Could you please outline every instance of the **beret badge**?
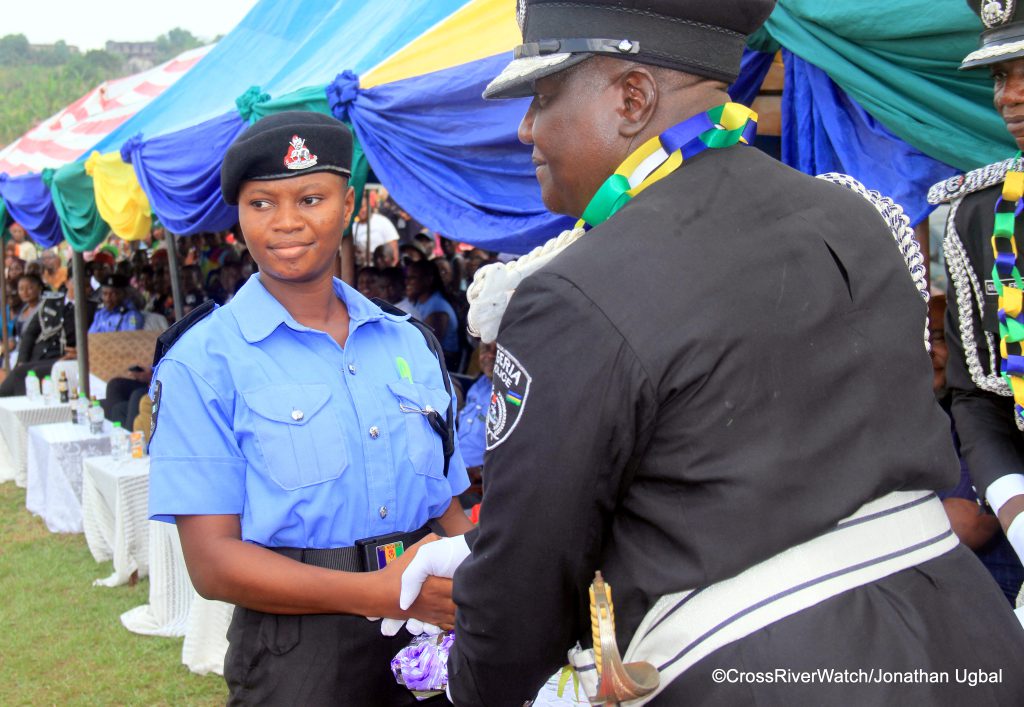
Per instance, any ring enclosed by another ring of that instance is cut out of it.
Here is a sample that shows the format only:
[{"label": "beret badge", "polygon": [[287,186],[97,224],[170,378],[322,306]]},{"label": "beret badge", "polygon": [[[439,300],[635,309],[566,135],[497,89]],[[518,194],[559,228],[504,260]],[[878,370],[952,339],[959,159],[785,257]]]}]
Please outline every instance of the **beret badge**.
[{"label": "beret badge", "polygon": [[291,170],[298,170],[308,168],[317,165],[317,156],[312,154],[309,149],[305,146],[305,140],[294,134],[290,141],[288,150],[284,158],[284,165]]}]

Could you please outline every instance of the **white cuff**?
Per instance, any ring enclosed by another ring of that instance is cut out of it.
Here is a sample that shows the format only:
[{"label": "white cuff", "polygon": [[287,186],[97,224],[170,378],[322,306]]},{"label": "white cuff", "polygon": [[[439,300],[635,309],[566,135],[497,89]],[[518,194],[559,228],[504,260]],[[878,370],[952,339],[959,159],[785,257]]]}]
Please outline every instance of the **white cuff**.
[{"label": "white cuff", "polygon": [[986,499],[993,512],[997,514],[1004,504],[1016,495],[1024,495],[1024,474],[1016,473],[1012,473],[1000,477],[990,484],[985,493]]},{"label": "white cuff", "polygon": [[1010,524],[1006,531],[1006,536],[1019,558],[1024,564],[1024,513],[1020,513]]}]

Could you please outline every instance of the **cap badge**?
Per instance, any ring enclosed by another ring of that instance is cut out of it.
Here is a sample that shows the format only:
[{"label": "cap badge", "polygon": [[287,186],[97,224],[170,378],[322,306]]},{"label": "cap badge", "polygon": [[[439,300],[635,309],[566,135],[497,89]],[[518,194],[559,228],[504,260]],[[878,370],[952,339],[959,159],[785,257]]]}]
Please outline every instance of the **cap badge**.
[{"label": "cap badge", "polygon": [[295,170],[308,168],[317,165],[317,156],[311,154],[309,149],[305,145],[305,140],[296,135],[291,138],[288,151],[284,159],[284,165],[289,169]]},{"label": "cap badge", "polygon": [[1008,21],[1013,12],[1014,0],[986,0],[981,11],[981,19],[987,28],[992,28],[1003,24]]}]

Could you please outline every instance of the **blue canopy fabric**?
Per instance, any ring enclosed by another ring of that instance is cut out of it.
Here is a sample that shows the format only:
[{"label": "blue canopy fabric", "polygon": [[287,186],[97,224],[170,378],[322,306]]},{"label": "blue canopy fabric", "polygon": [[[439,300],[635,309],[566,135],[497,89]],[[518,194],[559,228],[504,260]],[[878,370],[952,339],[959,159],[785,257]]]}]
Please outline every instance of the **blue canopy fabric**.
[{"label": "blue canopy fabric", "polygon": [[152,210],[169,232],[180,235],[228,229],[237,222],[237,207],[227,205],[221,198],[220,183],[220,166],[229,144],[249,125],[237,112],[231,112],[175,133],[143,141],[136,137],[126,142],[122,149],[122,158],[131,163],[139,182],[149,199]]},{"label": "blue canopy fabric", "polygon": [[59,243],[64,238],[57,212],[53,205],[49,189],[40,174],[29,174],[11,177],[4,173],[0,175],[0,195],[6,206],[9,217],[21,225],[35,242],[43,248],[49,248]]},{"label": "blue canopy fabric", "polygon": [[750,107],[758,95],[761,87],[770,69],[775,56],[775,52],[762,52],[747,48],[744,52],[741,61],[741,67],[739,75],[734,83],[728,87],[727,91],[732,101]]},{"label": "blue canopy fabric", "polygon": [[361,0],[320,0],[313,2],[285,2],[262,0],[192,70],[92,148],[102,153],[119,149],[130,138],[140,133],[147,139],[181,130],[235,110],[234,100],[255,84],[275,96],[309,85],[327,85],[342,68],[365,72],[385,59],[389,54],[465,4],[469,0],[403,0],[400,12],[390,3]]},{"label": "blue canopy fabric", "polygon": [[782,158],[786,164],[811,175],[832,171],[846,173],[861,181],[867,188],[877,190],[903,206],[913,225],[925,218],[933,208],[925,200],[929,186],[956,173],[956,168],[928,156],[892,133],[831,80],[825,71],[784,50],[785,88],[782,97],[782,120],[787,129],[783,131]]},{"label": "blue canopy fabric", "polygon": [[350,72],[340,74],[327,90],[334,116],[351,121],[374,171],[400,205],[428,227],[454,239],[469,242],[485,248],[514,253],[524,253],[572,225],[569,219],[548,212],[542,203],[529,148],[518,141],[517,127],[528,106],[528,100],[483,101],[482,90],[510,59],[504,54],[492,58],[360,91],[357,78]]}]

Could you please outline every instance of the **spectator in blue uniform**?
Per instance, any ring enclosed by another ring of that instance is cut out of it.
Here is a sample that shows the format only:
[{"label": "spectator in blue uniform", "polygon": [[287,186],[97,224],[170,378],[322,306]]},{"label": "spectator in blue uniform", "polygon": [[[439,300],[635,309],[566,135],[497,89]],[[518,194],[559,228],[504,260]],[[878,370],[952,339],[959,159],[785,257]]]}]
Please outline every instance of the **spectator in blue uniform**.
[{"label": "spectator in blue uniform", "polygon": [[464,404],[458,416],[458,436],[463,458],[466,464],[471,486],[460,498],[464,507],[470,507],[480,502],[482,496],[483,470],[485,447],[486,423],[492,392],[492,378],[497,344],[493,343],[480,343],[478,353],[481,375],[466,391]]},{"label": "spectator in blue uniform", "polygon": [[126,297],[126,290],[129,284],[127,278],[117,274],[107,276],[102,282],[101,298],[102,308],[97,311],[88,333],[101,333],[138,330],[143,328],[144,320],[143,314],[138,311],[130,298]]},{"label": "spectator in blue uniform", "polygon": [[452,400],[442,367],[421,331],[399,310],[383,310],[331,274],[342,235],[354,202],[349,185],[352,134],[337,120],[318,113],[284,112],[263,119],[247,129],[228,150],[222,169],[222,193],[228,204],[238,204],[240,225],[258,270],[223,308],[204,305],[170,329],[160,344],[170,347],[155,370],[150,505],[152,519],[176,522],[192,582],[202,596],[236,604],[224,669],[232,704],[422,705],[390,674],[389,661],[411,638],[404,630],[390,637],[365,617],[413,618],[448,627],[455,621],[449,583],[434,584],[424,601],[403,613],[398,606],[400,575],[432,520],[451,536],[471,527],[455,498],[469,485],[457,441],[447,461],[442,425]]}]

